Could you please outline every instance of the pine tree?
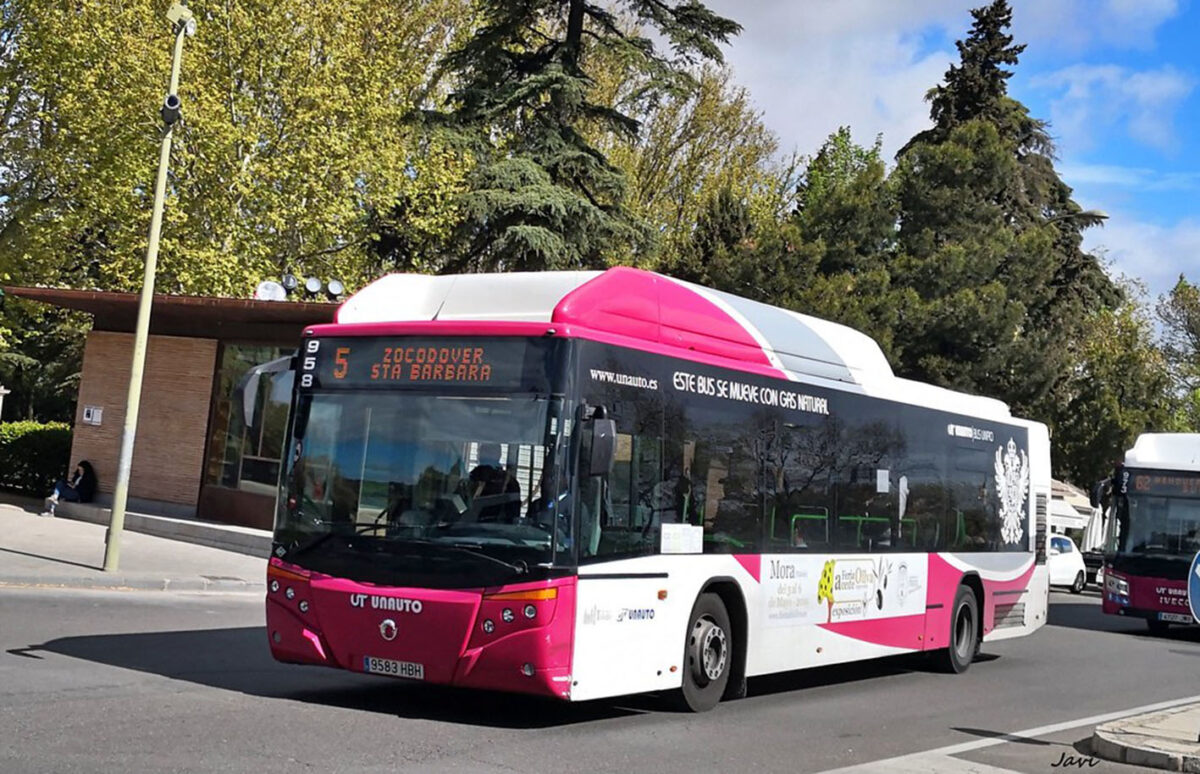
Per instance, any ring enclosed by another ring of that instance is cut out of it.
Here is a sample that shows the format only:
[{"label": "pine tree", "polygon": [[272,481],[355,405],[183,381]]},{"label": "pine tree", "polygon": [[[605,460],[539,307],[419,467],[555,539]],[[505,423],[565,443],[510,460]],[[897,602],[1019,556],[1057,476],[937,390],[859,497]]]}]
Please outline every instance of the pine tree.
[{"label": "pine tree", "polygon": [[[517,270],[601,266],[613,245],[625,245],[635,255],[650,243],[651,233],[625,211],[624,176],[586,137],[595,130],[634,138],[640,125],[628,112],[592,99],[589,49],[630,61],[649,76],[647,86],[632,99],[645,103],[693,87],[689,69],[700,61],[722,61],[718,46],[740,30],[737,24],[714,14],[697,1],[624,0],[611,9],[581,0],[481,0],[480,11],[484,21],[468,42],[445,58],[444,68],[458,79],[449,112],[429,115],[435,126],[449,130],[476,163],[463,204],[465,214],[455,255],[444,264],[442,270]],[[654,31],[669,44],[672,53],[661,52],[635,25]]]},{"label": "pine tree", "polygon": [[1087,319],[1098,310],[1115,308],[1122,296],[1095,257],[1082,252],[1082,229],[1098,224],[1103,217],[1082,211],[1053,166],[1053,144],[1044,122],[1030,116],[1026,107],[1007,95],[1007,83],[1023,49],[1007,32],[1013,15],[1006,0],[997,0],[972,12],[974,23],[967,38],[957,44],[961,61],[948,69],[943,83],[929,92],[933,127],[913,138],[899,153],[895,177],[900,206],[899,253],[891,268],[895,284],[912,292],[918,302],[903,315],[896,336],[902,374],[1009,400],[1018,410],[1052,421],[1064,402],[1059,392],[1070,372]]}]

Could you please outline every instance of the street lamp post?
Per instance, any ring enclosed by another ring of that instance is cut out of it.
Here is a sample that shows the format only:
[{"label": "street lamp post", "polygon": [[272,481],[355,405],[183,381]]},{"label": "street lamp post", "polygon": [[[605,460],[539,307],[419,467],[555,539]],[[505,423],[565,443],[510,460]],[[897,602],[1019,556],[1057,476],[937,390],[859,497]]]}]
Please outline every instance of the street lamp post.
[{"label": "street lamp post", "polygon": [[128,496],[128,489],[143,377],[161,226],[170,153],[174,127],[181,116],[181,104],[177,93],[184,37],[195,32],[194,17],[184,4],[175,1],[165,16],[173,25],[175,37],[169,89],[160,112],[164,125],[145,263],[144,279],[140,297],[120,454],[109,527],[106,536],[104,571],[115,572],[119,565],[120,542]]},{"label": "street lamp post", "polygon": [[1106,212],[1099,210],[1082,210],[1084,211],[1064,213],[1050,218],[1043,222],[1047,225],[1066,220],[1078,220],[1095,221],[1087,225],[1099,225],[1099,222],[1107,220],[1109,216]]}]

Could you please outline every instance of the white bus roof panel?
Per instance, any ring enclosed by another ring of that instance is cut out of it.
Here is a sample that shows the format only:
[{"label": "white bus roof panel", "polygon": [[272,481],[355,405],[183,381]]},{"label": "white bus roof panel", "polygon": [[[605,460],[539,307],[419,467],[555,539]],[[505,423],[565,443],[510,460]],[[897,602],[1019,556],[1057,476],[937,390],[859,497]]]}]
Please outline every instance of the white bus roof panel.
[{"label": "white bus roof panel", "polygon": [[1134,467],[1150,467],[1189,471],[1200,471],[1200,434],[1180,433],[1145,433],[1138,437],[1133,448],[1126,451],[1125,464]]},{"label": "white bus roof panel", "polygon": [[480,320],[550,322],[554,308],[564,296],[584,283],[601,275],[598,271],[536,272],[497,274],[430,275],[396,274],[385,276],[368,285],[345,301],[338,311],[338,323],[374,323],[443,320]]}]

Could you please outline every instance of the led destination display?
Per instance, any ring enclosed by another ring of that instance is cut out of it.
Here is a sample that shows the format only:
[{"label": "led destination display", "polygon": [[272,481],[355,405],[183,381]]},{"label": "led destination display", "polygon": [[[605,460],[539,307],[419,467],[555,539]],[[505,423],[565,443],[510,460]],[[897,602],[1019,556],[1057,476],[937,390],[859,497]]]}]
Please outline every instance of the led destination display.
[{"label": "led destination display", "polygon": [[547,380],[547,358],[551,348],[544,341],[521,338],[347,338],[311,339],[304,342],[299,367],[301,387],[318,388],[395,388],[456,385],[521,390],[544,385]]}]

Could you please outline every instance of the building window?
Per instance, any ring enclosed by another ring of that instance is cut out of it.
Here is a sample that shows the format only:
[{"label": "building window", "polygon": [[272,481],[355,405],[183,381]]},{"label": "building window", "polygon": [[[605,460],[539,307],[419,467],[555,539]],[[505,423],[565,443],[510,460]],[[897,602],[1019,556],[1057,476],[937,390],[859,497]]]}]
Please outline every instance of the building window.
[{"label": "building window", "polygon": [[254,414],[249,425],[244,422],[238,398],[233,394],[237,384],[252,367],[284,356],[292,350],[279,347],[225,344],[222,349],[214,391],[214,402],[205,474],[205,484],[251,491],[273,496],[277,485],[284,441],[291,388],[291,372],[263,375],[259,382]]}]

